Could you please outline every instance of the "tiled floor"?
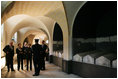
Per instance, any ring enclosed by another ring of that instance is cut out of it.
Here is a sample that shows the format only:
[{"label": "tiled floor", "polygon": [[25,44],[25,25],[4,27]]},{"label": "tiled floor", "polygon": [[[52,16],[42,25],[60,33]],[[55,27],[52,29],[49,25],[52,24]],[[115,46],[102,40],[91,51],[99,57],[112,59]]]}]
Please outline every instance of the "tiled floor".
[{"label": "tiled floor", "polygon": [[16,72],[10,72],[12,71],[8,72],[7,71],[7,67],[3,68],[1,71],[1,77],[4,78],[81,78],[78,76],[73,74],[69,74],[62,72],[61,68],[57,66],[53,65],[55,64],[51,64],[47,62],[46,63],[46,70],[45,71],[41,71],[39,76],[32,76],[34,72],[34,68],[32,71],[27,71],[24,67],[24,70],[17,71],[17,65],[16,64],[14,65],[15,71]]}]

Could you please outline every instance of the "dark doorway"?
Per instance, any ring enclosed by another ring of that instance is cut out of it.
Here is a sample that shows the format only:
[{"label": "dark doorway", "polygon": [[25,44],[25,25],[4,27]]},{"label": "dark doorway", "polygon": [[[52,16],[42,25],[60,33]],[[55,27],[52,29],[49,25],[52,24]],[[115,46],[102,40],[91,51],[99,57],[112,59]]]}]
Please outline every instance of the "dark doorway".
[{"label": "dark doorway", "polygon": [[57,65],[58,66],[62,67],[62,61],[63,47],[63,34],[61,29],[59,25],[59,24],[56,23],[54,27],[53,38],[53,52],[55,56],[53,56],[53,63]]}]

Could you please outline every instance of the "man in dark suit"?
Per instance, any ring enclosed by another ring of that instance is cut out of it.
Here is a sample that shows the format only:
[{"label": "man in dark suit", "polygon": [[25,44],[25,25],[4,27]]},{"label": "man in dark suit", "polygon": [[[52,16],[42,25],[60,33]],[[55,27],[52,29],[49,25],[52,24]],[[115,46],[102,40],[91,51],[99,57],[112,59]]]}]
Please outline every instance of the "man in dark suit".
[{"label": "man in dark suit", "polygon": [[32,53],[31,44],[28,44],[28,47],[26,55],[27,57],[26,56],[27,62],[27,72],[29,68],[29,63],[30,65],[30,70],[32,70]]},{"label": "man in dark suit", "polygon": [[14,50],[13,42],[10,42],[10,44],[5,46],[6,47],[2,50],[6,53],[6,64],[8,69],[8,73],[11,66],[11,71],[14,71],[13,64],[13,62]]},{"label": "man in dark suit", "polygon": [[42,51],[41,53],[42,49],[42,48],[40,44],[38,44],[39,39],[35,39],[35,43],[32,47],[33,57],[34,66],[35,72],[33,76],[38,76],[40,72],[41,64],[42,66]]},{"label": "man in dark suit", "polygon": [[18,43],[18,48],[16,48],[17,58],[18,66],[17,67],[19,72],[19,70],[21,65],[22,71],[23,69],[23,51],[21,45],[21,43]]},{"label": "man in dark suit", "polygon": [[46,46],[44,39],[42,42],[43,55],[42,64],[42,68],[40,69],[45,70],[45,63],[46,51],[48,48],[47,44]]}]

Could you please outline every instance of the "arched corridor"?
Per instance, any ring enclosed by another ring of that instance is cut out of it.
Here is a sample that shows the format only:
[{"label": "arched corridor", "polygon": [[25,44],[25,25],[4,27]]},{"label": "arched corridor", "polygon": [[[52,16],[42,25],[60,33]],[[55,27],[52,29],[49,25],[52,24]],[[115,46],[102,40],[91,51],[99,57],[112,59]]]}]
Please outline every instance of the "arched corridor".
[{"label": "arched corridor", "polygon": [[[46,44],[49,48],[49,51],[47,52],[48,58],[46,62],[46,66],[47,70],[43,71],[41,71],[40,75],[36,77],[41,78],[77,78],[81,77],[92,78],[116,78],[117,76],[117,1],[1,1],[1,71],[2,69],[1,76],[3,78],[12,78],[20,78],[23,74],[22,78],[33,78],[34,70],[30,71],[26,71],[24,68],[24,71],[17,71],[17,57],[16,48],[18,48],[18,44],[21,43],[21,47],[23,47],[24,43],[27,43],[33,45],[35,44],[35,39],[39,39],[39,44],[43,46],[42,41],[44,40]],[[5,46],[9,44],[12,41],[14,45],[14,61],[13,63],[16,71],[7,73],[6,62],[6,54],[3,50]],[[32,67],[34,68],[33,64],[32,62]],[[26,63],[25,60],[24,63]]]}]

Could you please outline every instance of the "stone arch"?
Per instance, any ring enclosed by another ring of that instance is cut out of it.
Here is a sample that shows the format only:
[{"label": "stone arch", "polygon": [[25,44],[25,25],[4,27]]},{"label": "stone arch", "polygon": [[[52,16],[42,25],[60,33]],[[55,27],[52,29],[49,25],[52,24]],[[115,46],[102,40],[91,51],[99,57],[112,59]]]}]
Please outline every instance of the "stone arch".
[{"label": "stone arch", "polygon": [[[45,25],[40,21],[34,18],[27,18],[23,20],[15,26],[16,27],[12,29],[12,31],[11,35],[12,37],[14,33],[20,29],[26,27],[34,27],[32,26],[37,27],[37,29],[41,29],[45,30],[48,34],[50,36],[48,31]],[[31,21],[36,21],[34,22]],[[10,36],[10,38],[11,38],[11,37]],[[9,40],[10,40],[10,39],[9,38]]]},{"label": "stone arch", "polygon": [[69,42],[68,46],[69,44],[68,50],[69,48],[69,60],[72,60],[72,33],[73,23],[77,13],[80,9],[86,2],[87,1],[63,1],[64,11],[65,11],[68,24],[68,28],[69,30],[68,34],[69,36],[68,41],[69,39],[68,44]]},{"label": "stone arch", "polygon": [[[56,23],[58,23],[59,24],[63,34],[63,47],[64,51],[63,49],[64,55],[64,57],[63,58],[67,60],[68,60],[72,59],[69,57],[72,55],[70,55],[68,47],[69,45],[68,40],[69,42],[69,31],[67,25],[67,23],[64,23],[61,21],[59,20],[58,22],[58,18],[55,18],[51,16],[45,15],[47,16],[36,17],[39,18],[43,23],[44,21],[44,25],[45,23],[44,19],[42,19],[42,17],[46,18],[48,21],[48,19],[52,21],[53,22],[52,25],[53,27],[48,27],[49,30],[51,28],[50,34],[52,39],[53,37],[54,27]],[[63,17],[64,17],[64,15],[60,15]],[[64,22],[66,21],[64,18]],[[52,15],[52,14],[53,13],[49,14]],[[61,14],[62,14],[62,13],[61,12]],[[53,41],[52,42],[53,44]],[[52,48],[52,50],[53,50],[53,49]],[[65,49],[66,49],[66,50],[65,51]]]},{"label": "stone arch", "polygon": [[[115,28],[117,28],[117,17],[116,19],[117,13],[117,2],[111,1],[113,2],[106,1],[108,2],[102,1],[87,1],[78,12],[75,19],[73,26],[73,30],[72,34],[73,34],[72,40],[73,44],[73,61],[74,73],[80,73],[79,75],[83,76],[84,77],[102,77],[104,73],[104,78],[106,74],[106,73],[101,70],[97,69],[99,64],[95,64],[99,62],[100,64],[101,62],[103,67],[104,66],[103,63],[110,63],[109,62],[109,60],[111,61],[110,57],[115,59],[117,53],[116,50],[117,45],[117,40],[116,36],[117,34]],[[94,70],[93,72],[87,72],[88,70],[91,71],[92,68],[95,68],[92,70]],[[108,59],[106,60],[105,56],[107,56]],[[110,71],[106,72],[108,73],[110,73]],[[102,74],[97,74],[99,72]],[[76,67],[78,67],[77,71],[76,68]],[[94,66],[92,65],[90,64],[94,64]],[[84,73],[88,74],[88,75],[86,75]],[[91,74],[95,74],[94,75],[90,75]],[[107,65],[106,67],[108,67],[108,64]],[[90,68],[87,67],[90,66]],[[111,56],[114,55],[113,57]],[[111,76],[113,75],[108,75]],[[114,36],[115,34],[115,38]],[[114,38],[114,42],[113,40]],[[75,58],[75,62],[74,60]],[[101,60],[102,58],[102,62]],[[102,67],[100,68],[102,69]],[[83,73],[84,75],[82,75]],[[84,61],[81,61],[82,60]],[[88,69],[85,69],[86,68]]]},{"label": "stone arch", "polygon": [[[94,2],[86,2],[78,12],[75,19],[73,26],[73,48],[79,47],[77,48],[79,49],[72,49],[74,50],[73,53],[74,55],[78,53],[86,52],[91,51],[96,51],[94,52],[99,51],[106,52],[111,51],[115,53],[116,49],[116,30],[115,30],[117,25],[115,24],[117,24],[116,19],[117,14],[116,13],[116,3],[114,2],[96,2],[92,1]],[[114,42],[113,40],[114,37]]]},{"label": "stone arch", "polygon": [[[64,21],[60,20],[62,19],[58,20],[60,18],[58,17],[56,18],[52,16],[53,14],[52,15],[53,12],[48,14],[45,16],[37,17],[41,19],[41,21],[45,23],[43,19],[40,17],[42,17],[52,20],[50,21],[54,21],[53,22],[52,26],[54,26],[49,28],[48,26],[48,29],[52,28],[50,34],[52,39],[53,37],[54,27],[57,22],[59,24],[61,29],[62,29],[63,37],[63,46],[64,44],[63,48],[64,50],[63,51],[65,55],[64,54],[64,59],[69,60],[71,59],[71,56],[69,52],[69,41],[68,43],[69,39],[69,32],[68,27],[66,22],[66,18],[65,17],[64,19],[65,15],[63,12],[64,9],[61,10],[59,7],[59,9],[61,13],[60,12],[61,15],[59,16],[63,17]],[[55,14],[55,11],[54,12]],[[56,13],[57,15],[57,12]],[[65,23],[64,24],[64,22],[65,22]],[[53,44],[53,41],[52,42]],[[66,50],[65,51],[65,49],[66,49]]]}]

